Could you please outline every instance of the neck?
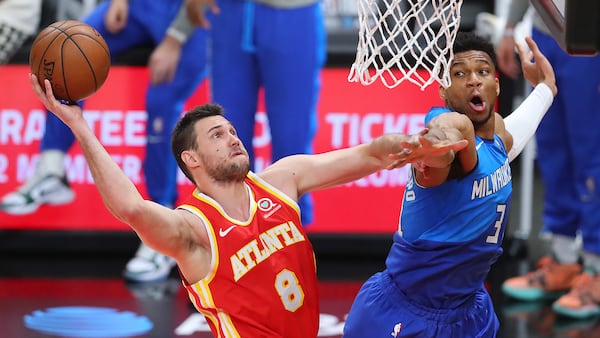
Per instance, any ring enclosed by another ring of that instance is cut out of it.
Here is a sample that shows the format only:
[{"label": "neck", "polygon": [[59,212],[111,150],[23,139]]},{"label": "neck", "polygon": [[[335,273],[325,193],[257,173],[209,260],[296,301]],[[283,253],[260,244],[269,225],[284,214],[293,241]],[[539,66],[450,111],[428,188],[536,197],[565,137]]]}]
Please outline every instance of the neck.
[{"label": "neck", "polygon": [[244,221],[248,220],[250,207],[250,198],[247,186],[244,181],[228,182],[220,182],[212,181],[207,184],[201,185],[203,189],[199,189],[201,192],[215,200],[225,211],[228,216],[237,220]]},{"label": "neck", "polygon": [[486,139],[493,139],[495,132],[495,124],[494,113],[492,113],[489,119],[484,123],[480,125],[474,125],[475,129],[475,133],[480,137]]}]

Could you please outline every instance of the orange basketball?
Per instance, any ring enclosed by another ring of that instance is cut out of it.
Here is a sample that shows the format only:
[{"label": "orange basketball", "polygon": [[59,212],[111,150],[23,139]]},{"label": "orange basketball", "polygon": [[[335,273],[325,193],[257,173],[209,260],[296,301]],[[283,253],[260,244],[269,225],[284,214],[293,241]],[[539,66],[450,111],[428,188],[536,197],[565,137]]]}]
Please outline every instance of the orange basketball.
[{"label": "orange basketball", "polygon": [[29,58],[29,63],[32,73],[36,75],[43,89],[44,87],[43,80],[48,79],[52,85],[52,89],[56,98],[68,101],[72,103],[87,98],[96,92],[103,84],[107,78],[110,66],[110,53],[104,38],[92,27],[82,22],[74,20],[57,21],[44,29],[37,35],[32,45]]}]

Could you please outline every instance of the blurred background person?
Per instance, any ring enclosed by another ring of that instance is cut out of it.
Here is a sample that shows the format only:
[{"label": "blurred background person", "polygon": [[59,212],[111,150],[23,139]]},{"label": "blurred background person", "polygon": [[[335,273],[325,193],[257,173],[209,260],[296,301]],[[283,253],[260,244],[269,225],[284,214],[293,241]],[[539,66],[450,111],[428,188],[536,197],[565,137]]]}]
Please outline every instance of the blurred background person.
[{"label": "blurred background person", "polygon": [[[503,291],[508,295],[521,300],[537,300],[549,297],[558,297],[565,292],[570,292],[557,300],[553,305],[554,310],[568,316],[583,317],[600,313],[600,221],[600,196],[597,189],[600,179],[600,134],[589,127],[600,125],[600,56],[572,56],[562,50],[537,12],[533,16],[532,37],[555,68],[558,93],[550,109],[542,121],[536,133],[537,156],[536,161],[544,184],[543,221],[542,232],[550,234],[550,255],[542,257],[537,264],[536,269],[526,275],[507,279],[503,285]],[[529,8],[529,0],[511,0],[505,30],[497,49],[499,67],[503,73],[514,79],[519,77],[519,67],[515,55],[514,28]],[[580,234],[583,246],[581,253],[575,239]]]},{"label": "blurred background person", "polygon": [[[160,205],[173,206],[177,198],[176,176],[178,172],[177,165],[171,154],[170,137],[173,128],[183,111],[185,102],[206,76],[206,30],[195,27],[188,20],[182,0],[113,0],[101,2],[82,20],[99,31],[106,41],[113,59],[132,48],[152,44],[153,49],[148,61],[150,79],[145,99],[146,110],[148,114],[146,135],[147,141],[143,170],[149,197]],[[33,213],[43,204],[58,205],[70,203],[75,197],[67,179],[64,161],[68,151],[74,143],[74,136],[67,126],[52,114],[48,114],[43,138],[40,145],[41,153],[34,175],[15,191],[4,196],[0,204],[0,210],[10,214],[22,215]],[[130,281],[141,282],[165,279],[175,264],[174,260],[141,245],[132,259],[128,262],[124,271],[124,277]]]},{"label": "blurred background person", "polygon": [[[252,144],[255,128],[255,120],[259,95],[264,88],[265,103],[271,135],[272,162],[289,155],[311,153],[313,140],[317,127],[317,106],[321,83],[320,75],[326,60],[326,33],[321,0],[186,0],[188,12],[192,21],[203,26],[210,26],[211,42],[211,93],[213,101],[219,103],[228,113],[227,118],[236,126],[239,137],[248,147],[251,163],[256,164]],[[313,221],[313,203],[308,193],[299,200],[303,225],[310,225]],[[252,167],[256,171],[263,169]]]},{"label": "blurred background person", "polygon": [[11,58],[21,47],[27,39],[35,35],[38,30],[40,22],[42,0],[0,0],[0,64],[8,63]]}]

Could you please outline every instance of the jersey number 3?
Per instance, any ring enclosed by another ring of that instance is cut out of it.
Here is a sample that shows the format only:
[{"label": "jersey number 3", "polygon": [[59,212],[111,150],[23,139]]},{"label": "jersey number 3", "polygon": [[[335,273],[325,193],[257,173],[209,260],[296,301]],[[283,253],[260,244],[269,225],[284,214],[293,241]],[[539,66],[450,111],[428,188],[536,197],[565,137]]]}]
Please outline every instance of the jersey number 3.
[{"label": "jersey number 3", "polygon": [[285,309],[291,312],[295,312],[299,308],[302,306],[304,299],[304,293],[301,287],[295,274],[289,270],[285,269],[277,274],[275,281],[275,287],[280,297],[282,302]]},{"label": "jersey number 3", "polygon": [[496,211],[500,215],[494,224],[495,231],[494,235],[489,235],[486,239],[486,243],[490,243],[494,244],[498,243],[499,239],[500,232],[506,213],[505,214],[506,209],[506,205],[504,204],[500,204],[496,206],[498,207]]}]

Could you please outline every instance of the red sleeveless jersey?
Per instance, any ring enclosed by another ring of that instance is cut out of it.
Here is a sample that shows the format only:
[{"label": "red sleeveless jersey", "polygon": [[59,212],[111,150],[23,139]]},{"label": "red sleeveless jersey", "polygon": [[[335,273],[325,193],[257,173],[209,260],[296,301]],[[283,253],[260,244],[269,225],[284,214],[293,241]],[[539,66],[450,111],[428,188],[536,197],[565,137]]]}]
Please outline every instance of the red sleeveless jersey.
[{"label": "red sleeveless jersey", "polygon": [[250,196],[250,220],[243,222],[230,218],[217,202],[196,190],[179,208],[190,211],[202,219],[206,226],[211,244],[212,256],[210,272],[205,278],[191,285],[184,284],[190,298],[197,310],[204,315],[215,337],[269,337],[304,338],[317,336],[319,324],[318,290],[314,252],[300,221],[299,207],[294,201],[250,172],[245,180]]}]

